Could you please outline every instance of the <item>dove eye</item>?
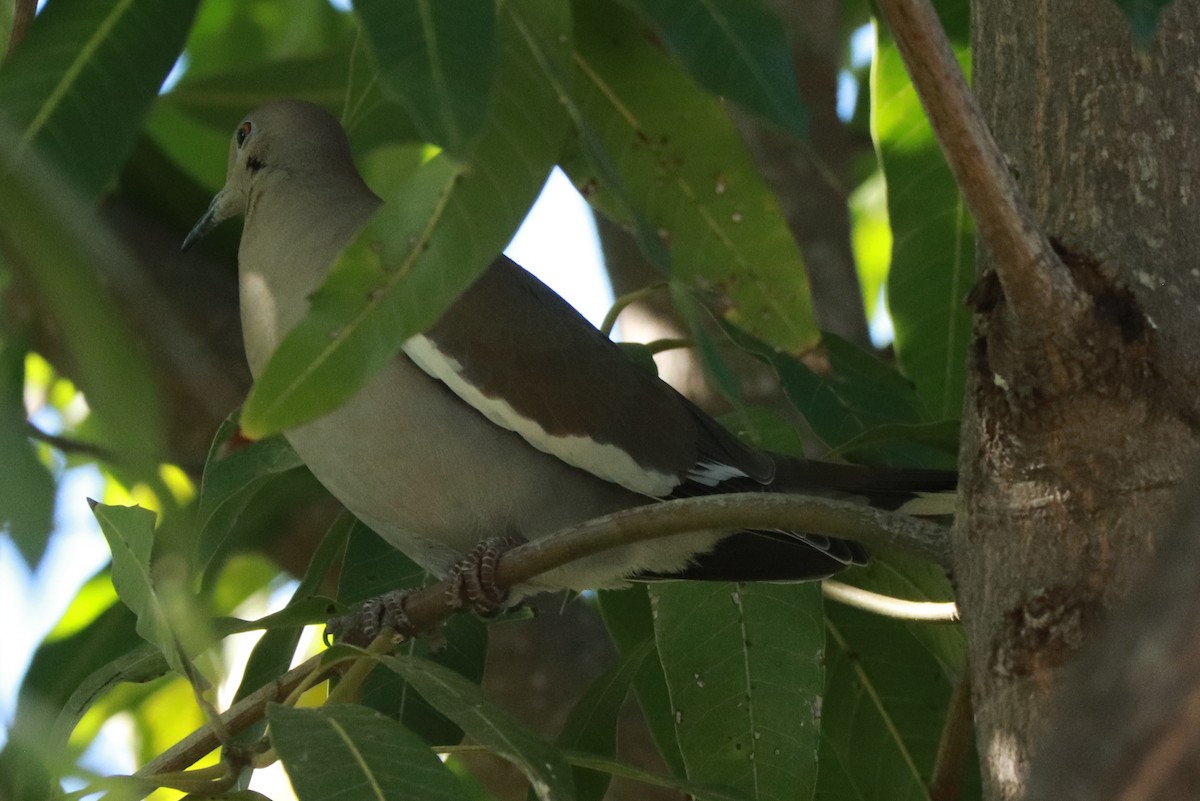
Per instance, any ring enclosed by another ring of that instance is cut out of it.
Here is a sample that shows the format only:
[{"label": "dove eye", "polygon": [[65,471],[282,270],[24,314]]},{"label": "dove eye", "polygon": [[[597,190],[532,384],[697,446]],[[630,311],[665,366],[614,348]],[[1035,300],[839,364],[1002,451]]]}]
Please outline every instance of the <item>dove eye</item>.
[{"label": "dove eye", "polygon": [[251,122],[245,120],[238,129],[236,135],[237,144],[239,148],[242,146],[253,130],[253,126]]}]

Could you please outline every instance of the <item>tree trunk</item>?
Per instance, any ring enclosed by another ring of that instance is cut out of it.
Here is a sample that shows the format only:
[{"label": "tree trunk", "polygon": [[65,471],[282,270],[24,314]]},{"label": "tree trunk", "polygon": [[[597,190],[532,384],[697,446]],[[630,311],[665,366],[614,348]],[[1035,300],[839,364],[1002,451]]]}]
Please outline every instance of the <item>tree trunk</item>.
[{"label": "tree trunk", "polygon": [[968,639],[979,745],[988,799],[1024,799],[1028,773],[1060,673],[1113,607],[1127,595],[1173,506],[1174,490],[1200,443],[1200,269],[1196,207],[1200,196],[1200,1],[1177,2],[1164,13],[1156,37],[1144,53],[1134,48],[1128,23],[1115,4],[1090,0],[993,1],[973,3],[974,83],[982,108],[1023,193],[1090,305],[1083,324],[1070,329],[1013,315],[990,271],[990,255],[979,253],[980,283],[971,297],[977,309],[960,460],[962,501],[956,534],[955,579]]}]

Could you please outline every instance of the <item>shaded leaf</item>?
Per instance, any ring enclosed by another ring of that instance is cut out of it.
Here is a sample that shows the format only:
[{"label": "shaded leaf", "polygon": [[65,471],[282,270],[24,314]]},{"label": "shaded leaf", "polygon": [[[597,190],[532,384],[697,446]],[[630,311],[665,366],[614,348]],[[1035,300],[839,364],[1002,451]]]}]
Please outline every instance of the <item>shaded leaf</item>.
[{"label": "shaded leaf", "polygon": [[654,24],[671,51],[699,83],[715,95],[726,98],[773,122],[795,137],[802,138],[807,135],[808,113],[800,97],[791,56],[782,22],[759,0],[623,0]]},{"label": "shaded leaf", "polygon": [[19,161],[32,146],[60,168],[86,201],[94,200],[116,176],[163,81],[177,59],[199,0],[98,0],[94,2],[59,2],[49,4],[33,21],[22,44],[0,70],[0,108],[20,133],[12,156]]},{"label": "shaded leaf", "polygon": [[52,528],[55,497],[55,482],[49,470],[41,461],[27,435],[25,406],[23,402],[25,350],[14,342],[0,338],[0,453],[5,454],[0,460],[0,531],[6,531],[30,568],[36,568],[44,552]]},{"label": "shaded leaf", "polygon": [[459,783],[441,761],[413,734],[397,723],[372,710],[352,704],[335,704],[313,709],[294,708],[273,704],[267,708],[272,743],[284,766],[300,801],[320,801],[346,797],[396,800],[418,798],[433,801],[464,801],[467,797]]},{"label": "shaded leaf", "polygon": [[[914,635],[915,630],[941,624],[917,624],[887,619],[835,604],[828,604],[827,688],[823,708],[819,798],[837,801],[925,801],[936,750],[953,684],[942,666]],[[979,798],[977,766],[971,765],[963,798]]]},{"label": "shaded leaf", "polygon": [[0,118],[0,254],[22,288],[31,297],[38,312],[51,318],[46,324],[62,335],[67,351],[59,370],[72,376],[84,392],[97,420],[93,421],[100,440],[119,459],[141,468],[156,462],[161,449],[162,425],[155,384],[129,331],[110,300],[106,285],[120,284],[131,258],[53,168],[31,151],[15,161],[16,139]]},{"label": "shaded leaf", "polygon": [[[618,725],[621,711],[635,676],[640,672],[644,661],[654,653],[653,642],[646,640],[595,680],[571,710],[555,743],[560,749],[581,751],[597,756],[611,758],[616,756]],[[576,770],[574,776],[577,797],[583,801],[602,801],[609,784],[608,774]]]},{"label": "shaded leaf", "polygon": [[812,797],[816,785],[821,693],[824,685],[824,628],[819,587],[815,584],[746,584],[674,582],[651,586],[656,638],[668,685],[681,749],[689,780],[732,787],[760,799],[800,799]]},{"label": "shaded leaf", "polygon": [[405,108],[421,136],[458,156],[466,155],[468,147],[484,124],[496,59],[496,5],[472,0],[453,0],[390,2],[383,0],[356,0],[355,8],[364,21],[364,29],[377,55],[385,90]]},{"label": "shaded leaf", "polygon": [[[338,602],[349,607],[392,590],[420,587],[429,579],[427,572],[363,524],[358,523],[352,531],[339,579]],[[398,720],[431,745],[454,744],[462,739],[462,730],[455,722],[432,706],[408,685],[401,675],[388,671],[375,670],[370,674],[363,688],[361,703]],[[457,615],[448,620],[441,630],[443,646],[435,649],[428,638],[411,638],[401,646],[406,655],[429,659],[457,673],[476,685],[482,681],[488,642],[487,625],[475,616]]]},{"label": "shaded leaf", "polygon": [[[266,438],[255,442],[236,442],[238,424],[236,413],[225,420],[214,438],[205,464],[197,506],[195,529],[196,564],[203,571],[216,554],[224,550],[238,517],[264,484],[280,474],[304,466],[283,436]],[[224,450],[232,447],[227,455]]]},{"label": "shaded leaf", "polygon": [[[661,662],[657,657],[645,659],[634,680],[634,688],[651,734],[665,763],[674,776],[686,776],[686,768],[679,748],[669,694]],[[645,643],[654,642],[654,627],[647,585],[637,584],[627,589],[616,591],[602,591],[597,594],[599,607],[609,633],[622,655],[634,654]]]},{"label": "shaded leaf", "polygon": [[567,752],[567,758],[572,766],[617,777],[621,777],[649,785],[671,789],[699,801],[750,801],[751,796],[723,787],[691,782],[646,771],[621,762],[578,752]]},{"label": "shaded leaf", "polygon": [[426,660],[408,657],[380,657],[380,662],[403,677],[433,706],[456,723],[475,741],[520,769],[541,801],[569,801],[575,797],[571,771],[560,753],[504,710],[484,699],[481,689],[452,671]]}]

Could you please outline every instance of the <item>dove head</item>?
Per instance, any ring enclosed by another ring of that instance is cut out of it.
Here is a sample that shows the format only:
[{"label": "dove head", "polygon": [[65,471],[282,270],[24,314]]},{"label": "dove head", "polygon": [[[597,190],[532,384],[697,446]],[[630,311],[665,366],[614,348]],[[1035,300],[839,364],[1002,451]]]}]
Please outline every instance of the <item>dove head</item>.
[{"label": "dove head", "polygon": [[185,239],[182,250],[187,250],[217,224],[233,216],[247,215],[261,198],[286,180],[289,192],[309,182],[328,185],[343,176],[359,181],[346,134],[338,121],[319,106],[300,100],[286,99],[268,103],[252,111],[236,127],[230,141],[226,182],[211,202],[209,208]]}]

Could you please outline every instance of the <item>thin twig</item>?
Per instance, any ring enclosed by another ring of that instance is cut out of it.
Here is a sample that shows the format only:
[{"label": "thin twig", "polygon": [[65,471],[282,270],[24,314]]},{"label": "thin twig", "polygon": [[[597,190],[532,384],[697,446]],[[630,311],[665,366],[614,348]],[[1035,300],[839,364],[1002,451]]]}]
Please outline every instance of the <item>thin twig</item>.
[{"label": "thin twig", "polygon": [[36,12],[37,0],[16,0],[13,12],[12,25],[4,56],[4,61],[9,58],[24,38],[29,24],[34,17]]},{"label": "thin twig", "polygon": [[973,708],[971,698],[970,672],[965,666],[953,691],[939,742],[929,789],[929,801],[956,801],[961,797],[964,780],[974,738]]},{"label": "thin twig", "polygon": [[878,0],[882,10],[958,186],[974,218],[981,238],[994,257],[996,273],[1012,313],[1019,318],[1037,320],[1040,326],[1054,324],[1069,325],[1084,309],[1081,296],[1069,273],[1041,231],[1031,209],[1023,199],[956,60],[954,52],[930,0]]},{"label": "thin twig", "polygon": [[44,443],[66,454],[78,454],[92,457],[99,461],[111,463],[115,461],[111,453],[102,446],[57,435],[50,434],[42,430],[32,423],[26,421],[26,434],[31,438]]},{"label": "thin twig", "polygon": [[[752,528],[807,531],[860,541],[867,545],[905,551],[946,567],[950,556],[948,529],[919,519],[846,502],[789,494],[740,493],[734,494],[682,499],[630,509],[580,524],[510,550],[502,556],[496,570],[496,584],[507,589],[570,562],[618,546],[687,532]],[[321,656],[313,657],[275,681],[249,695],[219,717],[231,735],[261,720],[267,703],[284,700],[302,683],[316,684],[309,677],[321,664]],[[184,769],[220,745],[208,726],[198,730],[140,769],[135,776],[146,777]],[[414,592],[405,598],[405,610],[416,632],[433,630],[452,613],[445,601],[450,582],[443,581]],[[327,677],[335,668],[327,666],[320,668]]]},{"label": "thin twig", "polygon": [[959,620],[956,602],[923,602],[906,600],[884,595],[832,580],[827,580],[822,583],[822,594],[831,600],[878,615],[904,620],[928,622],[950,622]]},{"label": "thin twig", "polygon": [[665,282],[658,282],[653,284],[622,295],[616,299],[605,316],[599,328],[606,336],[610,336],[620,314],[629,306],[644,299],[668,286]]}]

